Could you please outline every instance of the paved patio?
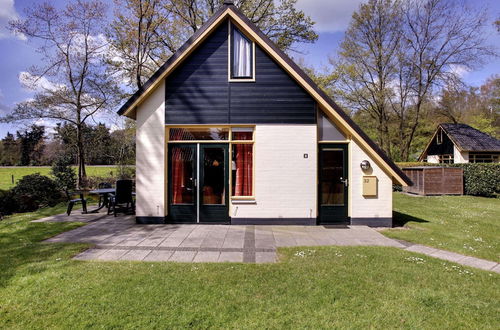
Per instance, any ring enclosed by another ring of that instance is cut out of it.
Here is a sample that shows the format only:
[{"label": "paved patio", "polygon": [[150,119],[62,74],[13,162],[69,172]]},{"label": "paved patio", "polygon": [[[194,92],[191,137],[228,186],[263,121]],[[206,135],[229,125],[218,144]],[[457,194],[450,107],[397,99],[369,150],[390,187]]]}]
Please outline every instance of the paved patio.
[{"label": "paved patio", "polygon": [[33,221],[37,222],[84,222],[88,225],[60,234],[44,242],[92,243],[93,247],[74,257],[80,260],[99,260],[114,261],[119,260],[150,261],[203,262],[228,262],[269,263],[277,261],[276,248],[281,247],[306,246],[328,246],[332,245],[343,246],[386,246],[395,247],[476,268],[500,273],[500,263],[407,242],[394,240],[384,236],[372,228],[364,226],[272,226],[250,225],[243,226],[227,225],[137,225],[133,216],[113,217],[103,213],[85,214],[77,213],[69,217],[64,214],[57,215]]},{"label": "paved patio", "polygon": [[[45,241],[48,242],[74,242],[93,243],[94,247],[76,256],[79,260],[116,260],[202,262],[236,262],[263,263],[276,261],[276,251],[277,247],[335,245],[365,245],[403,247],[405,246],[382,235],[369,227],[361,226],[326,227],[322,226],[277,226],[195,225],[136,225],[133,216],[115,218],[101,214],[75,216],[70,219],[90,223],[85,226],[66,232]],[[69,217],[60,215],[36,221],[41,222],[48,221],[52,222],[69,221]]]}]

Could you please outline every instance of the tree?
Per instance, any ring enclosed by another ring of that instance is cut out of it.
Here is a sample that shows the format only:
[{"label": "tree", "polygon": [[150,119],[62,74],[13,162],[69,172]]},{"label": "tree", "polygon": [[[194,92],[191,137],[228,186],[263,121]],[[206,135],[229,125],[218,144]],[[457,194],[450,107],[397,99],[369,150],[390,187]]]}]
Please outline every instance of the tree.
[{"label": "tree", "polygon": [[23,132],[17,132],[17,138],[19,142],[20,146],[21,159],[20,160],[20,165],[24,166],[35,165],[41,165],[42,156],[43,156],[45,133],[45,126],[32,125],[30,128]]},{"label": "tree", "polygon": [[68,156],[64,155],[60,155],[53,164],[51,168],[51,174],[54,176],[57,187],[63,192],[64,192],[68,200],[71,199],[71,191],[75,189],[77,180],[75,172],[71,165],[72,165],[72,160]]},{"label": "tree", "polygon": [[20,147],[18,142],[13,134],[7,132],[7,133],[4,139],[2,139],[3,151],[0,155],[0,164],[4,166],[14,166],[19,164],[20,160]]},{"label": "tree", "polygon": [[469,88],[453,86],[447,86],[441,93],[439,100],[431,113],[429,117],[435,120],[458,123],[466,123],[482,131],[495,137],[500,137],[500,76],[493,76],[486,80],[484,84],[478,88],[473,86]]},{"label": "tree", "polygon": [[26,19],[11,21],[9,25],[11,30],[24,35],[29,39],[41,42],[38,50],[43,56],[44,65],[40,67],[31,67],[25,78],[27,85],[38,89],[33,99],[17,104],[12,114],[1,119],[4,121],[23,120],[43,118],[64,122],[74,126],[77,133],[75,144],[78,166],[78,181],[80,186],[86,176],[85,146],[82,133],[86,121],[103,111],[114,106],[117,93],[116,85],[105,71],[102,64],[103,56],[108,43],[101,33],[104,29],[106,6],[98,0],[77,0],[67,4],[65,8],[60,10],[48,3],[34,5],[26,10]]},{"label": "tree", "polygon": [[401,38],[400,27],[402,19],[400,2],[396,0],[370,0],[366,4],[362,4],[357,12],[353,14],[351,22],[345,34],[344,40],[341,44],[337,59],[332,59],[331,63],[335,65],[338,79],[336,83],[337,95],[344,104],[355,112],[360,111],[366,112],[376,123],[377,139],[379,146],[390,156],[389,133],[390,102],[392,95],[391,84],[395,75],[397,63],[397,52]]},{"label": "tree", "polygon": [[396,89],[397,93],[392,104],[399,126],[399,140],[402,145],[399,156],[401,160],[408,161],[413,140],[421,120],[421,115],[426,103],[444,84],[460,78],[457,70],[470,70],[480,67],[488,57],[495,54],[492,48],[487,45],[485,30],[488,24],[487,16],[485,11],[479,11],[468,8],[461,1],[441,0],[431,0],[424,2],[417,0],[408,0],[402,3],[403,20],[401,27],[402,41],[398,50],[399,70],[397,77]]},{"label": "tree", "polygon": [[432,107],[432,100],[444,85],[459,82],[459,72],[479,68],[487,58],[495,54],[492,48],[487,45],[484,30],[489,25],[485,11],[472,10],[459,1],[445,0],[431,0],[427,1],[413,0],[370,0],[355,13],[340,48],[338,59],[331,62],[336,66],[338,80],[334,89],[338,97],[355,112],[364,111],[370,115],[371,121],[359,123],[363,128],[373,124],[377,127],[375,136],[381,148],[393,158],[400,160],[407,161],[413,152],[413,142],[427,110]]},{"label": "tree", "polygon": [[[223,0],[115,0],[117,9],[114,20],[108,32],[108,37],[111,44],[109,61],[112,72],[119,73],[129,86],[141,88],[145,81],[194,33],[222,6]],[[234,3],[255,24],[284,50],[292,50],[295,43],[300,42],[313,42],[319,37],[313,30],[314,22],[301,11],[295,8],[296,0],[239,0]]]}]

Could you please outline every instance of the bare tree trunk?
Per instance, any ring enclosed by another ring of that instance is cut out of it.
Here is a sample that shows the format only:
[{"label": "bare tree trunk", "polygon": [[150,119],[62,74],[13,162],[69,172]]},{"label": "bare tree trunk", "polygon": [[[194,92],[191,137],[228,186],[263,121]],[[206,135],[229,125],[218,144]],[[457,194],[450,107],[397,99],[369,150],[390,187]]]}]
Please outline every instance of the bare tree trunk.
[{"label": "bare tree trunk", "polygon": [[86,177],[85,160],[85,150],[83,140],[82,125],[80,124],[78,125],[77,126],[77,154],[78,176],[78,187],[81,188],[84,186]]}]

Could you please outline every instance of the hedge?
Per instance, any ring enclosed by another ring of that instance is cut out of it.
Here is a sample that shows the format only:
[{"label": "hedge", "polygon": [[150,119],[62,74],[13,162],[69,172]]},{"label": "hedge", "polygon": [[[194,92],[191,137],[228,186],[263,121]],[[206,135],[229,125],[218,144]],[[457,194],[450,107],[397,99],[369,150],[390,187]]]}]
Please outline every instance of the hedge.
[{"label": "hedge", "polygon": [[492,197],[500,195],[500,164],[496,163],[471,163],[449,164],[421,163],[417,162],[408,162],[404,163],[396,163],[401,168],[419,166],[433,166],[456,167],[462,168],[464,173],[464,194],[468,195]]}]

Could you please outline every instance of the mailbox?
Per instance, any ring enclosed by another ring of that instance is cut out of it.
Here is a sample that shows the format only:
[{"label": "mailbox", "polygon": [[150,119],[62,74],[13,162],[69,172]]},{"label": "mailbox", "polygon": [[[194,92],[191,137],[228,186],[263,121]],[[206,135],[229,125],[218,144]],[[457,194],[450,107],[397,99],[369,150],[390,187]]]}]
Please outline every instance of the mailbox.
[{"label": "mailbox", "polygon": [[375,197],[377,196],[377,192],[378,180],[376,176],[363,176],[363,196],[368,197]]}]

